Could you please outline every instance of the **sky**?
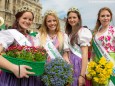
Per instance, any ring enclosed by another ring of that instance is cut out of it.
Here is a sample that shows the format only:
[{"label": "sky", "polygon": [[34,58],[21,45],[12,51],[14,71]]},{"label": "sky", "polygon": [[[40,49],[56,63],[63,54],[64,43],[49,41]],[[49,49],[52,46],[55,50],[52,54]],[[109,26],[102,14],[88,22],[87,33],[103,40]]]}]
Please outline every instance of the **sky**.
[{"label": "sky", "polygon": [[113,14],[113,20],[112,24],[115,25],[115,0],[40,0],[40,2],[42,5],[42,15],[44,15],[44,12],[47,10],[51,9],[56,11],[59,18],[64,19],[62,18],[67,17],[66,14],[69,8],[74,7],[78,8],[81,14],[83,25],[89,26],[88,27],[89,29],[93,29],[95,25],[97,17],[97,14],[100,8],[105,7],[105,6],[110,8]]}]

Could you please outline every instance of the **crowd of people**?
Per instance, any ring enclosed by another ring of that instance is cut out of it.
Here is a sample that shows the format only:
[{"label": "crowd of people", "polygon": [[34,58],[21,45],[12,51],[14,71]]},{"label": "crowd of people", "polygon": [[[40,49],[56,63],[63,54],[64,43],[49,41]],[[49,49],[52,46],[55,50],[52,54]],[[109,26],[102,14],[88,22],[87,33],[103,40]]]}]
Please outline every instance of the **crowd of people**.
[{"label": "crowd of people", "polygon": [[[2,56],[2,52],[6,52],[5,51],[9,46],[16,45],[20,45],[20,46],[24,45],[24,44],[26,40],[28,46],[35,46],[35,47],[39,46],[43,47],[48,51],[47,54],[47,62],[49,62],[53,59],[57,57],[60,57],[64,59],[68,64],[72,64],[73,76],[73,81],[70,86],[95,86],[91,80],[89,80],[89,84],[87,81],[86,74],[88,62],[89,51],[91,53],[91,52],[95,53],[95,51],[93,51],[92,44],[92,40],[95,40],[100,47],[101,45],[102,50],[106,53],[108,58],[112,58],[114,63],[115,61],[115,27],[111,25],[112,17],[112,12],[108,7],[104,7],[99,10],[97,20],[94,29],[93,34],[88,28],[88,27],[82,25],[82,18],[79,9],[73,7],[68,10],[67,15],[67,19],[65,25],[65,32],[62,32],[60,26],[59,20],[57,15],[55,11],[53,10],[47,10],[44,14],[44,18],[41,26],[39,30],[38,31],[36,36],[30,36],[28,32],[28,28],[31,26],[34,19],[34,14],[28,9],[23,9],[18,11],[15,16],[16,19],[13,24],[11,29],[4,30],[0,31],[0,67],[9,70],[13,72],[14,73],[11,73],[5,72],[1,70],[0,75],[0,86],[44,86],[44,84],[39,76],[29,76],[30,74],[34,74],[34,72],[27,71],[32,69],[30,66],[26,65],[17,65],[12,63],[6,59]],[[107,84],[101,86],[113,86],[108,82],[112,81],[109,79]],[[95,61],[96,56],[92,55],[90,55],[91,59]],[[15,36],[23,36],[22,40],[17,40],[19,39]],[[52,53],[49,49],[47,44],[52,47]],[[115,73],[113,71],[112,75],[114,76]],[[54,56],[53,52],[57,53]],[[18,34],[20,35],[15,35]]]}]

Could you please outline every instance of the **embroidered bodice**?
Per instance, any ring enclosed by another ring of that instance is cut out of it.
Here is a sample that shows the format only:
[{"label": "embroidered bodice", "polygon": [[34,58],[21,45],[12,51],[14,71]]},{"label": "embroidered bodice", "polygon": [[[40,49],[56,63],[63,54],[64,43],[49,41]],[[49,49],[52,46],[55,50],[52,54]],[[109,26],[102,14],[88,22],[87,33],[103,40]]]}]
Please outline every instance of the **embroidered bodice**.
[{"label": "embroidered bodice", "polygon": [[104,48],[105,48],[107,52],[115,52],[115,27],[111,26],[109,26],[106,32],[102,34],[102,35],[98,37],[96,35],[96,39],[100,40],[99,41],[99,43],[101,43]]}]

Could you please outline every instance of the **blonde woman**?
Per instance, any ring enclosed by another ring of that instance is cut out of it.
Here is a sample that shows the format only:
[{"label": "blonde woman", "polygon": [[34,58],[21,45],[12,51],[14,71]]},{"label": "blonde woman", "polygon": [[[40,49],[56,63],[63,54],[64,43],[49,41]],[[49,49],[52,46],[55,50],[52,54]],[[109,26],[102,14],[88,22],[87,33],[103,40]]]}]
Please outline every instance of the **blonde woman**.
[{"label": "blonde woman", "polygon": [[46,48],[48,54],[48,58],[47,60],[48,62],[53,59],[57,58],[61,58],[65,59],[69,64],[68,53],[69,49],[68,44],[68,37],[65,33],[61,32],[61,30],[59,20],[57,16],[55,11],[51,10],[49,10],[45,12],[43,22],[40,29],[39,30],[38,35],[36,37],[38,38],[38,42],[37,44],[43,47],[45,47],[45,50]]}]

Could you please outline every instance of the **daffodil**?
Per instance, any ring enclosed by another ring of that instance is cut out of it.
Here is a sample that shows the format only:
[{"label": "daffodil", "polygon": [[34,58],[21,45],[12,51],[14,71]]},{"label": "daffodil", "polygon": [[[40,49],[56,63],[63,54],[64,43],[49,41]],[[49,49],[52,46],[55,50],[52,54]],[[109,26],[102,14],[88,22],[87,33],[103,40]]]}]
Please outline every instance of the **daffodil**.
[{"label": "daffodil", "polygon": [[86,78],[90,78],[90,77],[96,82],[100,84],[106,84],[108,80],[109,79],[111,74],[112,74],[113,63],[110,61],[106,61],[106,59],[107,58],[103,57],[97,62],[93,61],[89,62],[87,69],[88,73],[86,76],[88,77]]}]

